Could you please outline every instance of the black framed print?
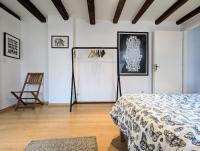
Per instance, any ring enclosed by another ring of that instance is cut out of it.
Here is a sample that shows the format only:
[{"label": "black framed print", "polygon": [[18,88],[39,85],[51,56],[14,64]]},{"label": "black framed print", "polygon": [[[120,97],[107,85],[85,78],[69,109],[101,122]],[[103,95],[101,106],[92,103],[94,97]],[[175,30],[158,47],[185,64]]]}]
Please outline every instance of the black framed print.
[{"label": "black framed print", "polygon": [[117,35],[117,41],[119,54],[118,58],[119,68],[119,74],[122,76],[148,76],[148,70],[149,62],[148,56],[149,58],[149,51],[148,32],[118,32]]},{"label": "black framed print", "polygon": [[69,48],[69,36],[51,36],[51,48]]},{"label": "black framed print", "polygon": [[17,38],[5,32],[4,33],[4,56],[14,58],[16,59],[20,59],[20,39]]}]

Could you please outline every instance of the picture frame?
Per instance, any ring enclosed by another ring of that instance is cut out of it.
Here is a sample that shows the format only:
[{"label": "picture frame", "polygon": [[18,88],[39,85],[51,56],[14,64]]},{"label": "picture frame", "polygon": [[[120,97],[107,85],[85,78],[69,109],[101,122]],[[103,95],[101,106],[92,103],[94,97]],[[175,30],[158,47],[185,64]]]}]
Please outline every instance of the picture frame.
[{"label": "picture frame", "polygon": [[58,35],[54,35],[52,36],[51,37],[51,48],[69,48],[69,36],[62,36]]},{"label": "picture frame", "polygon": [[17,59],[20,59],[20,39],[14,36],[12,36],[12,35],[5,32],[2,34],[4,34],[3,38],[4,36],[4,56]]},{"label": "picture frame", "polygon": [[118,31],[117,34],[117,42],[119,54],[118,58],[118,62],[119,72],[120,76],[148,76],[149,74],[149,33],[147,32],[130,32]]}]

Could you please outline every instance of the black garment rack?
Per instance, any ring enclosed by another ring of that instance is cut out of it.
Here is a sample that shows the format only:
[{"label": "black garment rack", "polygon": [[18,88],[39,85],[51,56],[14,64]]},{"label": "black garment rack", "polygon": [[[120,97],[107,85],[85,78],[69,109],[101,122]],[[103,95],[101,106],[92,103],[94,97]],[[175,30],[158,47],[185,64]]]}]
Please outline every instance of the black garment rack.
[{"label": "black garment rack", "polygon": [[[117,56],[116,54],[117,60],[117,86],[116,95],[116,99],[117,101],[118,97],[122,95],[121,88],[120,76],[119,71],[119,51],[117,47],[73,47],[71,50],[71,58],[72,71],[71,84],[71,88],[70,105],[70,112],[72,112],[72,108],[74,104],[78,104],[77,100],[76,85],[74,71],[74,60],[75,50],[80,50],[95,49],[112,50],[116,50],[117,52]],[[74,100],[73,102],[73,98],[74,96]]]}]

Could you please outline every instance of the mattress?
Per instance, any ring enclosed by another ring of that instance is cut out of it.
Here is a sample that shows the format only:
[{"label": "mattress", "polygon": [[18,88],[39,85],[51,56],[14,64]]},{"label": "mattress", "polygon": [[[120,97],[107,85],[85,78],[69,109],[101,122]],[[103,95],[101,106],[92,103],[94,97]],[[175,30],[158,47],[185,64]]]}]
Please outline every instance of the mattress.
[{"label": "mattress", "polygon": [[143,150],[148,151],[200,151],[200,94],[194,94],[168,95],[164,94],[160,95],[156,94],[145,94],[139,95],[127,95],[120,98],[114,105],[110,114],[114,122],[120,129],[122,133],[128,137],[128,147],[129,151],[139,151]]}]

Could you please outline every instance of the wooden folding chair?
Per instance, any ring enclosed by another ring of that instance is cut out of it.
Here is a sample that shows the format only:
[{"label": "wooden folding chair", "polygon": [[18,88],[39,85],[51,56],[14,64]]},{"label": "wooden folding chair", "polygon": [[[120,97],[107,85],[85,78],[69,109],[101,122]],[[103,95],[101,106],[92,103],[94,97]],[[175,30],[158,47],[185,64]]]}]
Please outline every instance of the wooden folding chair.
[{"label": "wooden folding chair", "polygon": [[[21,91],[14,91],[10,92],[15,96],[13,97],[16,97],[18,101],[17,102],[15,109],[16,111],[19,108],[30,108],[34,109],[36,104],[40,104],[43,105],[43,104],[39,98],[38,97],[40,90],[44,74],[45,73],[28,73],[25,80],[23,87]],[[36,88],[36,90],[27,91],[26,88],[30,87],[28,86],[35,86]],[[30,97],[23,97],[23,94],[29,94],[32,96]],[[34,100],[34,102],[29,102],[31,101],[27,102],[23,100]]]}]

